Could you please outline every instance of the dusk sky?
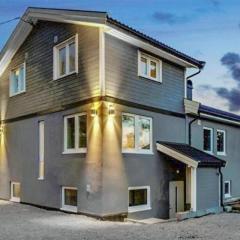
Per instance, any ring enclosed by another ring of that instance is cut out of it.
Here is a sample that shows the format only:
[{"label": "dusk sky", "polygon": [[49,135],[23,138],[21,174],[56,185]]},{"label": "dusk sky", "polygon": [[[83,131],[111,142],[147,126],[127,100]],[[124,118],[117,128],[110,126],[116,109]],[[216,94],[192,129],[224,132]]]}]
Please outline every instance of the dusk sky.
[{"label": "dusk sky", "polygon": [[[93,10],[107,11],[111,17],[115,18],[149,35],[174,48],[200,60],[206,61],[206,66],[202,73],[192,79],[194,84],[194,99],[200,101],[204,104],[240,114],[240,13],[240,0],[150,0],[82,0],[68,0],[64,1],[50,0],[0,0],[0,22],[21,16],[28,6]],[[18,21],[14,21],[0,26],[0,49],[3,47]]]}]

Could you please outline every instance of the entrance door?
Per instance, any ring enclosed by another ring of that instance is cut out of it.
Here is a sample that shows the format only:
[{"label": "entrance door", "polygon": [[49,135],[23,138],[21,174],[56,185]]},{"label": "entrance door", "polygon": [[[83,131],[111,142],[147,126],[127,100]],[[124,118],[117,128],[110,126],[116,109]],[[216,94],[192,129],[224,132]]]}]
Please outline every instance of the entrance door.
[{"label": "entrance door", "polygon": [[182,181],[170,181],[169,184],[169,208],[169,218],[175,218],[177,212],[181,212],[184,211],[184,182]]}]

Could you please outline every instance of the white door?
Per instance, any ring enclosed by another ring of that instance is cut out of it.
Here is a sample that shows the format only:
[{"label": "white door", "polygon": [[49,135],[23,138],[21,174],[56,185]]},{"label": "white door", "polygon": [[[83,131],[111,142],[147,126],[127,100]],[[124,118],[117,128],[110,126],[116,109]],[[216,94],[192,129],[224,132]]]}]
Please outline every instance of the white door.
[{"label": "white door", "polygon": [[169,184],[169,218],[175,218],[177,212],[181,212],[184,211],[184,182],[182,181],[170,181]]}]

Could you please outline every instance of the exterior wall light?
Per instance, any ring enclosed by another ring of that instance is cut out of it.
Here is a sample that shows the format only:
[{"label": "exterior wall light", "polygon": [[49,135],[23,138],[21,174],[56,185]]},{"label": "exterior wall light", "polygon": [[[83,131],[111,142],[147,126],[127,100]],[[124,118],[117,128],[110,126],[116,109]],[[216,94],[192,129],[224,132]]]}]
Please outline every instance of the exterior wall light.
[{"label": "exterior wall light", "polygon": [[91,107],[91,112],[90,110],[91,113],[92,118],[93,117],[97,116],[97,109],[93,107],[92,109]]},{"label": "exterior wall light", "polygon": [[110,116],[114,116],[115,114],[115,110],[113,105],[109,105],[108,110],[109,117]]}]

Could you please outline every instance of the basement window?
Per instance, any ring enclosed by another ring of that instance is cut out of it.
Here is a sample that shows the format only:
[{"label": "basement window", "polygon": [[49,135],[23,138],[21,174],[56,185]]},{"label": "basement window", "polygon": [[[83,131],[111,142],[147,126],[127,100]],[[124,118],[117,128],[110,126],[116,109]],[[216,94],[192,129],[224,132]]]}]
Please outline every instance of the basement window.
[{"label": "basement window", "polygon": [[9,83],[10,89],[10,97],[13,96],[17,95],[26,91],[26,64],[24,63],[18,67],[12,70],[10,74],[10,85]]},{"label": "basement window", "polygon": [[61,210],[72,212],[77,212],[77,188],[73,187],[62,187],[62,206]]},{"label": "basement window", "polygon": [[10,201],[16,202],[20,202],[20,197],[21,187],[19,182],[11,182],[11,197]]},{"label": "basement window", "polygon": [[85,153],[87,148],[87,117],[86,113],[82,113],[80,114],[76,114],[64,117],[64,152],[62,153]]},{"label": "basement window", "polygon": [[150,204],[150,186],[142,186],[140,187],[130,187],[128,188],[129,194],[129,203],[128,212],[134,212],[147,210],[151,209]]},{"label": "basement window", "polygon": [[145,78],[159,82],[162,82],[162,61],[147,54],[143,53],[139,51],[138,54],[138,75]]},{"label": "basement window", "polygon": [[231,181],[225,181],[224,184],[224,197],[226,198],[230,198],[231,196]]},{"label": "basement window", "polygon": [[73,73],[79,72],[78,71],[78,35],[76,34],[75,36],[61,43],[54,47],[53,53],[54,55],[54,65],[53,63],[54,69],[54,77],[55,81],[56,79],[64,77]]}]

